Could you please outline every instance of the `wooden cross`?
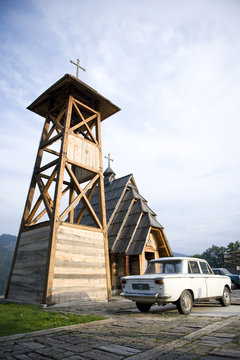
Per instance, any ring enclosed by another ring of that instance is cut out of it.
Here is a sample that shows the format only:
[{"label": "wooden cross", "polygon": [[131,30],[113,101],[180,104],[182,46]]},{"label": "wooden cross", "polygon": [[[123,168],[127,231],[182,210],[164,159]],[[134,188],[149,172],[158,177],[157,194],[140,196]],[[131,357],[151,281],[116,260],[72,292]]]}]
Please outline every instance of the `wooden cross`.
[{"label": "wooden cross", "polygon": [[80,59],[77,59],[77,63],[75,63],[75,62],[71,60],[69,61],[77,67],[76,72],[76,76],[78,79],[79,72],[79,68],[80,68],[84,71],[85,71],[87,70],[79,65],[80,61]]},{"label": "wooden cross", "polygon": [[108,153],[108,156],[104,156],[107,160],[108,158],[108,167],[110,167],[110,161],[114,161],[112,158],[111,160],[110,153]]}]

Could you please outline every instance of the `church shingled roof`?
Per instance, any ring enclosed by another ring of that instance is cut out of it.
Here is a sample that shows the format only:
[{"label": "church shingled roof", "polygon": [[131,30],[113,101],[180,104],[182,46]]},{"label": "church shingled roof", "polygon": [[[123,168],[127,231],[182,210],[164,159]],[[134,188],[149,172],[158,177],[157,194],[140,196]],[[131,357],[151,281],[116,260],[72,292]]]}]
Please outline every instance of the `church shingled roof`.
[{"label": "church shingled roof", "polygon": [[[164,228],[158,222],[155,217],[156,215],[148,206],[147,202],[139,193],[134,181],[132,173],[118,179],[112,178],[108,178],[116,175],[109,166],[104,173],[105,202],[106,204],[106,213],[108,229],[108,240],[110,253],[124,253],[128,255],[134,255],[141,254],[143,250],[151,227],[156,228],[160,230]],[[98,192],[95,190],[90,202],[97,215],[99,214],[98,201]],[[89,214],[86,211],[80,224],[91,226],[96,226]],[[82,208],[78,205],[75,212],[75,219]]]}]

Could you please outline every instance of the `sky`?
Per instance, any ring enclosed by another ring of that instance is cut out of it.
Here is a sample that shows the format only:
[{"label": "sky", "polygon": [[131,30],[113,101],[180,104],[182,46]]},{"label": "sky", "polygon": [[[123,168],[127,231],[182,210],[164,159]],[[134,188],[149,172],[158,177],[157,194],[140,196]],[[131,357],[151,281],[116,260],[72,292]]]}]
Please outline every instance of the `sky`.
[{"label": "sky", "polygon": [[[190,255],[202,252],[213,245],[226,247],[229,242],[240,240],[240,103],[239,99],[240,83],[240,0],[110,0],[0,0],[0,104],[1,108],[0,129],[0,232],[17,235],[34,165],[44,119],[26,109],[37,97],[66,73],[75,75],[75,67],[69,62],[80,57],[80,64],[88,70],[80,73],[79,78],[121,108],[120,112],[102,122],[103,155],[110,153],[114,161],[110,164],[118,177],[132,173],[140,192],[163,226],[170,245],[173,251]],[[105,158],[104,167],[108,166]]]}]

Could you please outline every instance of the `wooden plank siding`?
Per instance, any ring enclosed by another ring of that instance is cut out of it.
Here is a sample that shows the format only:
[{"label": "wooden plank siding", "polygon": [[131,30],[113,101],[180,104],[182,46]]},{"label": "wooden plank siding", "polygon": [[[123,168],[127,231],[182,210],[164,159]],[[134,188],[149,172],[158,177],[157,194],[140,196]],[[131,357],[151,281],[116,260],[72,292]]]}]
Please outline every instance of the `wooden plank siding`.
[{"label": "wooden plank siding", "polygon": [[12,299],[20,301],[35,302],[41,302],[45,278],[45,272],[47,260],[47,251],[49,243],[49,239],[50,227],[48,226],[27,231],[22,233],[19,241],[18,250],[9,288],[8,299]]},{"label": "wooden plank siding", "polygon": [[73,134],[69,134],[68,138],[67,153],[67,157],[68,159],[78,163],[92,169],[99,171],[99,150],[97,145],[85,139],[80,138],[80,137]]},{"label": "wooden plank siding", "polygon": [[57,237],[55,257],[53,282],[52,291],[52,302],[60,303],[66,301],[80,301],[82,300],[103,301],[107,300],[106,267],[104,248],[104,237],[102,232],[97,232],[90,229],[72,228],[61,224],[58,228],[56,236]]}]

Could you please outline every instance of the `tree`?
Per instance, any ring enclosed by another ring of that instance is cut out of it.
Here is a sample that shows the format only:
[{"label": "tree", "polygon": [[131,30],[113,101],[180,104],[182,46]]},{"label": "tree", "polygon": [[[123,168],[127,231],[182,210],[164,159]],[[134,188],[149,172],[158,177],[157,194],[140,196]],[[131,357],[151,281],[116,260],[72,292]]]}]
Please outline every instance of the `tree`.
[{"label": "tree", "polygon": [[197,256],[196,255],[193,257],[199,257],[204,259],[207,260],[211,267],[223,267],[223,253],[228,249],[222,246],[220,247],[213,245],[212,246],[212,247],[205,250],[202,254]]},{"label": "tree", "polygon": [[215,245],[212,245],[212,247],[207,249],[202,254],[198,254],[192,256],[194,257],[201,258],[207,260],[211,267],[224,267],[223,257],[223,253],[228,252],[234,252],[239,251],[240,253],[240,244],[239,240],[234,242],[230,242],[227,246],[228,247],[222,247],[224,246],[219,247]]},{"label": "tree", "polygon": [[226,251],[229,252],[231,252],[240,251],[240,242],[238,241],[234,241],[236,242],[230,242],[227,247]]},{"label": "tree", "polygon": [[203,258],[207,260],[211,267],[223,267],[223,254],[226,250],[226,248],[222,246],[220,247],[214,245],[210,248],[209,248],[202,253]]}]

